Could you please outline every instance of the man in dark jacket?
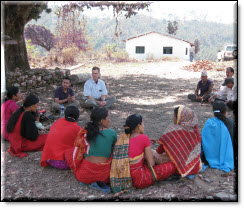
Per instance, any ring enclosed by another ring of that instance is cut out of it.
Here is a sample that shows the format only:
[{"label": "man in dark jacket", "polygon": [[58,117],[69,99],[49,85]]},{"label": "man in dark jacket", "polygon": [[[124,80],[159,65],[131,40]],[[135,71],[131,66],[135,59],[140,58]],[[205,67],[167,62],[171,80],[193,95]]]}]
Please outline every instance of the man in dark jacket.
[{"label": "man in dark jacket", "polygon": [[[201,74],[201,80],[198,82],[197,87],[195,91],[195,94],[188,94],[188,97],[191,101],[196,102],[208,102],[208,100],[211,96],[212,95],[213,83],[212,81],[208,79],[207,72],[205,71],[204,70]],[[199,91],[200,89],[200,93],[199,95]]]}]

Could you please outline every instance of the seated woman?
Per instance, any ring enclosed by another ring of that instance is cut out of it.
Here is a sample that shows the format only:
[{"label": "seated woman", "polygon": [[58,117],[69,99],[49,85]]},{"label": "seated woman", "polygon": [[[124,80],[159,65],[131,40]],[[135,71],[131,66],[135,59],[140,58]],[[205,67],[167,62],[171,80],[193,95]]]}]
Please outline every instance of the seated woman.
[{"label": "seated woman", "polygon": [[234,169],[234,158],[233,147],[235,143],[233,140],[233,134],[234,126],[232,120],[225,117],[226,113],[226,103],[218,101],[217,103],[216,100],[213,104],[214,117],[207,120],[203,128],[202,133],[202,151],[203,149],[202,156],[203,162],[209,164],[210,167],[219,169],[228,172]]},{"label": "seated woman", "polygon": [[9,135],[7,131],[7,125],[9,120],[11,116],[19,107],[16,102],[18,102],[21,98],[21,93],[18,87],[13,86],[7,89],[6,101],[1,105],[1,135],[5,140],[9,140]]},{"label": "seated woman", "polygon": [[176,172],[176,168],[172,162],[167,162],[156,166],[151,149],[151,144],[150,140],[148,136],[143,134],[144,132],[144,124],[141,115],[133,114],[127,118],[124,126],[125,132],[119,136],[118,140],[114,148],[110,176],[110,182],[113,192],[118,194],[122,193],[126,191],[129,192],[135,188],[143,188],[147,187],[151,185],[156,181],[165,179]]},{"label": "seated woman", "polygon": [[160,144],[157,149],[157,153],[162,154],[164,150],[176,167],[179,174],[183,177],[194,174],[198,173],[202,168],[202,164],[200,156],[201,152],[201,136],[199,132],[198,125],[198,121],[197,117],[193,111],[189,107],[181,106],[174,109],[174,124],[170,126],[166,129],[164,133],[161,137],[158,142]]},{"label": "seated woman", "polygon": [[77,136],[77,135],[81,128],[76,122],[79,117],[80,111],[79,113],[79,109],[75,106],[68,106],[65,110],[65,118],[61,118],[56,121],[51,127],[42,153],[41,164],[41,166],[46,166],[50,165],[56,168],[61,169],[69,169],[66,162],[64,158],[64,154],[65,150],[71,147],[74,147],[74,142]]},{"label": "seated woman", "polygon": [[90,117],[91,121],[87,123],[86,127],[81,129],[76,139],[74,148],[71,148],[65,151],[65,159],[68,165],[72,171],[75,175],[76,179],[81,182],[87,184],[91,184],[97,182],[109,183],[109,178],[112,156],[112,151],[113,147],[117,140],[117,134],[113,129],[109,129],[110,121],[110,117],[109,113],[107,109],[103,107],[101,109],[100,107],[93,110]]},{"label": "seated woman", "polygon": [[35,120],[39,118],[39,117],[35,118],[39,101],[39,99],[34,95],[29,95],[25,100],[23,106],[14,112],[10,119],[9,120],[7,127],[7,131],[9,134],[10,147],[8,151],[14,156],[17,156],[21,158],[27,156],[27,155],[28,154],[23,152],[34,151],[42,151],[47,137],[47,134],[40,134],[36,125],[35,124]]}]

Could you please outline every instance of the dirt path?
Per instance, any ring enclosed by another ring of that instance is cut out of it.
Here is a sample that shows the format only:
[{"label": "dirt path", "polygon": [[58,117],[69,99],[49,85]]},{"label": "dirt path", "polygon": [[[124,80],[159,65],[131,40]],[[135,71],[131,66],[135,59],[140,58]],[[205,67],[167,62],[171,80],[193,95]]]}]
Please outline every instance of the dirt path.
[{"label": "dirt path", "polygon": [[[153,200],[160,201],[185,200],[189,201],[210,200],[216,200],[233,201],[237,200],[236,184],[236,173],[232,171],[228,173],[215,169],[208,168],[203,172],[196,175],[194,179],[184,178],[176,182],[170,181],[160,181],[149,187],[144,189],[137,189],[131,194],[125,194],[117,198],[112,194],[104,194],[98,191],[95,191],[86,186],[81,186],[70,171],[63,171],[48,167],[42,168],[40,164],[41,152],[35,152],[29,153],[27,157],[21,159],[11,156],[7,151],[9,144],[8,142],[2,142],[2,200],[67,200],[90,201],[105,201],[109,200],[114,201],[127,201],[144,200],[149,201]],[[213,117],[212,107],[208,104],[193,103],[187,99],[187,94],[193,93],[200,76],[200,72],[191,72],[181,69],[182,66],[190,64],[187,62],[125,63],[114,64],[108,63],[99,63],[94,61],[84,65],[80,68],[72,71],[72,74],[86,72],[90,73],[93,66],[97,66],[101,68],[102,79],[106,82],[109,94],[117,97],[116,105],[110,110],[111,116],[111,128],[115,130],[118,134],[122,133],[122,127],[127,116],[133,113],[138,113],[143,116],[145,124],[145,134],[152,138],[158,140],[167,126],[172,123],[173,113],[173,108],[179,105],[185,105],[194,110],[198,117],[199,123],[199,130],[201,131],[207,119]],[[53,93],[52,91],[36,91],[42,104],[42,108],[48,109],[51,105]],[[223,81],[226,72],[209,71],[208,75],[214,82],[215,86],[215,90],[218,90]],[[84,127],[89,118],[90,110],[86,110],[80,106],[81,113],[78,124]],[[77,100],[81,100],[83,93],[83,84],[73,86]],[[228,117],[234,118],[231,112],[227,112]],[[156,149],[157,145],[153,145],[152,148]],[[51,124],[47,121],[44,125]],[[58,115],[54,118],[58,119]]]}]

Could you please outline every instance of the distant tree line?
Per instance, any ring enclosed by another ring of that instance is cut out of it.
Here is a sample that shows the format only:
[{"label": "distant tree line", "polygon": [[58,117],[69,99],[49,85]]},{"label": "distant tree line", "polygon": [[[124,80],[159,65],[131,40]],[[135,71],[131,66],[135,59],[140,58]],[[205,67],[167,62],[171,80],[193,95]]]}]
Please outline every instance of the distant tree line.
[{"label": "distant tree line", "polygon": [[[230,24],[222,24],[200,20],[184,21],[176,20],[178,21],[168,21],[165,19],[161,20],[152,18],[144,15],[139,15],[126,19],[121,19],[120,24],[120,30],[123,32],[115,40],[113,33],[116,23],[114,19],[104,18],[103,19],[97,18],[83,17],[83,28],[81,32],[85,31],[83,38],[87,38],[87,48],[99,51],[109,47],[106,46],[116,44],[118,48],[122,49],[125,47],[124,40],[137,35],[148,32],[153,31],[165,34],[169,33],[171,35],[185,40],[191,42],[195,45],[196,59],[197,60],[205,59],[215,61],[218,50],[225,44],[233,42],[234,36],[234,26]],[[56,37],[58,33],[56,28],[58,24],[60,24],[54,14],[51,14],[52,22],[49,15],[44,13],[37,22],[32,21],[30,24],[40,24],[51,30]],[[72,40],[77,42],[79,40]]]}]

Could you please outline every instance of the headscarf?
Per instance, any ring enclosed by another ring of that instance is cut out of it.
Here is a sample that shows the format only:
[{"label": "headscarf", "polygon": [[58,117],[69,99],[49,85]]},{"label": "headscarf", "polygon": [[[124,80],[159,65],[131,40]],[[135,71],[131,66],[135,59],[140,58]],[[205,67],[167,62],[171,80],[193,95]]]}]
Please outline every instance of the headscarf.
[{"label": "headscarf", "polygon": [[[198,125],[198,121],[197,117],[193,111],[189,108],[185,106],[180,106],[178,110],[177,119],[177,124],[172,125],[166,129],[164,133],[159,140],[158,143],[161,144],[173,163],[174,163],[178,171],[182,177],[188,175],[191,171],[197,164],[201,164],[200,156],[201,150],[201,136],[199,132]],[[198,167],[201,168],[201,165]]]},{"label": "headscarf", "polygon": [[197,117],[194,112],[189,108],[185,106],[180,106],[178,110],[177,119],[177,124],[174,124],[170,126],[165,130],[164,134],[165,134],[172,131],[177,130],[184,130],[182,129],[192,132],[194,131],[194,127],[198,125],[198,121]]},{"label": "headscarf", "polygon": [[195,115],[194,111],[193,111],[189,108],[185,106],[180,106],[178,110],[177,119],[177,124],[182,126],[184,129],[191,130],[198,124],[198,120],[196,115]]}]

